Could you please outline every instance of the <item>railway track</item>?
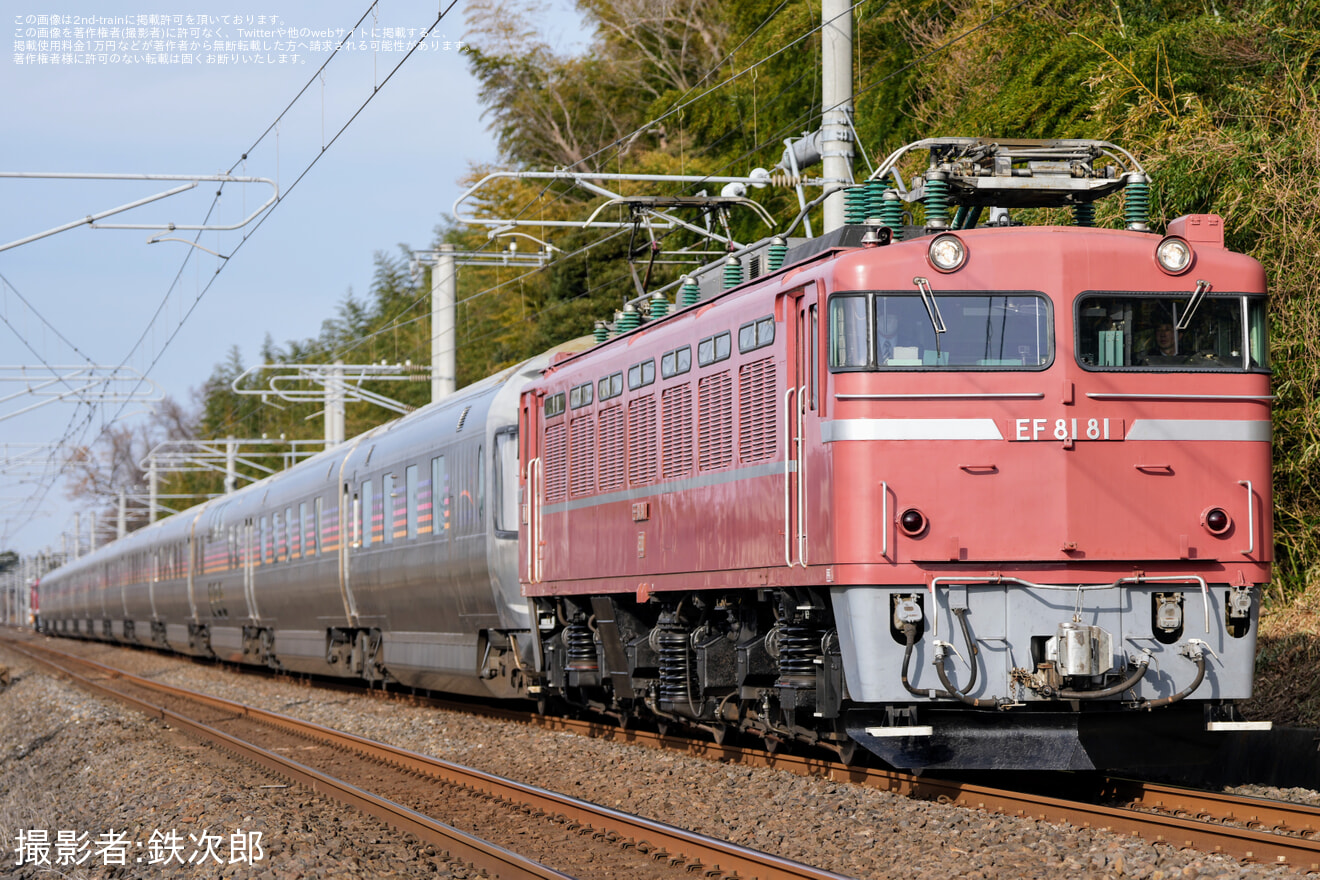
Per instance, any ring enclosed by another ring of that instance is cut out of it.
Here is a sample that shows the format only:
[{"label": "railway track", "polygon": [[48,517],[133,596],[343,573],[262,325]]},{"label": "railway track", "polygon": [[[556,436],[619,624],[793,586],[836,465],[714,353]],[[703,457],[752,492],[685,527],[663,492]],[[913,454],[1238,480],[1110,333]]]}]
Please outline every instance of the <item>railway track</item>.
[{"label": "railway track", "polygon": [[703,876],[776,880],[847,880],[840,875],[607,808],[274,713],[133,676],[112,667],[28,641],[20,643],[6,637],[6,646],[67,676],[92,691],[118,699],[321,794],[339,800],[438,847],[496,878],[651,878]]},{"label": "railway track", "polygon": [[1008,790],[875,768],[860,767],[807,756],[777,753],[617,726],[597,721],[548,716],[403,694],[402,699],[527,724],[540,728],[685,753],[724,763],[760,767],[885,790],[908,797],[964,807],[1139,836],[1147,842],[1232,856],[1249,862],[1288,866],[1302,871],[1320,872],[1320,841],[1312,839],[1320,830],[1320,809],[1304,805],[1113,778],[1068,777],[1076,790],[1044,793]]}]

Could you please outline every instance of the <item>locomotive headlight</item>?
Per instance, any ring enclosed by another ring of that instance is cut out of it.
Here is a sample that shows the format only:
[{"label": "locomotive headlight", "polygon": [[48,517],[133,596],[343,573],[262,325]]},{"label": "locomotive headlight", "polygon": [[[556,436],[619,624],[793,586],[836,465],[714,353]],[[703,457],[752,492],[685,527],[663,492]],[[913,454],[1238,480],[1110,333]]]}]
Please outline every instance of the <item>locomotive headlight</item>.
[{"label": "locomotive headlight", "polygon": [[1193,252],[1188,242],[1178,236],[1169,236],[1162,240],[1156,250],[1157,261],[1162,270],[1173,275],[1181,274],[1190,268],[1193,257]]},{"label": "locomotive headlight", "polygon": [[1201,523],[1208,531],[1217,536],[1225,534],[1231,526],[1232,522],[1228,514],[1221,508],[1216,507],[1207,509],[1201,516]]},{"label": "locomotive headlight", "polygon": [[967,257],[967,251],[965,246],[957,236],[949,234],[942,234],[934,238],[929,246],[928,253],[928,260],[934,268],[942,272],[954,272],[963,266]]}]

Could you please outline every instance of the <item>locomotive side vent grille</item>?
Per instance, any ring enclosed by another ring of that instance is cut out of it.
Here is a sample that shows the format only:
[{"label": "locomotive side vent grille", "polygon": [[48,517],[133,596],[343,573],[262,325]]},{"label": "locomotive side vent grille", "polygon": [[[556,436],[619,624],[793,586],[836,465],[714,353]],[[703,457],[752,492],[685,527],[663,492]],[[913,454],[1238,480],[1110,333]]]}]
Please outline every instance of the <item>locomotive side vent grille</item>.
[{"label": "locomotive side vent grille", "polygon": [[589,414],[572,419],[570,429],[570,492],[573,497],[579,497],[590,494],[594,491],[594,476],[596,455],[595,442],[595,428],[593,416]]},{"label": "locomotive side vent grille", "polygon": [[777,448],[777,419],[776,368],[771,358],[764,358],[740,367],[739,412],[739,459],[745,463],[762,461],[774,458]]},{"label": "locomotive side vent grille", "polygon": [[698,457],[699,468],[704,471],[725,467],[732,463],[732,381],[729,371],[703,377],[698,384]]},{"label": "locomotive side vent grille", "polygon": [[690,383],[665,389],[662,396],[662,477],[668,479],[686,476],[691,473],[693,460],[692,413],[692,397]]},{"label": "locomotive side vent grille", "polygon": [[622,489],[624,484],[624,473],[623,462],[625,451],[624,413],[621,405],[603,409],[599,414],[598,436],[599,462],[598,479],[599,491],[606,492]]},{"label": "locomotive side vent grille", "polygon": [[[461,432],[465,424],[466,419],[471,409],[471,405],[466,405],[462,411],[456,425],[456,433]],[[369,463],[370,459],[370,454],[366,462]]]},{"label": "locomotive side vent grille", "polygon": [[656,432],[656,408],[654,394],[632,399],[628,405],[628,479],[630,485],[643,485],[654,481],[656,472],[655,436]]},{"label": "locomotive side vent grille", "polygon": [[554,425],[547,427],[545,435],[545,487],[547,504],[564,501],[567,479],[566,467],[567,463],[566,446],[567,433],[565,423],[561,420]]}]

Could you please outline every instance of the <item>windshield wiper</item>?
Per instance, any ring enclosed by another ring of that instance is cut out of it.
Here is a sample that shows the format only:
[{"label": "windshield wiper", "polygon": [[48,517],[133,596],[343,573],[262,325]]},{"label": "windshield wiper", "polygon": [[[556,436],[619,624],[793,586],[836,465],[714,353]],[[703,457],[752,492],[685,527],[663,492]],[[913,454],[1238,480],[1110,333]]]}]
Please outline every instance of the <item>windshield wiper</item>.
[{"label": "windshield wiper", "polygon": [[936,334],[941,334],[947,332],[947,328],[940,312],[928,279],[921,276],[917,276],[912,279],[919,291],[924,305],[933,328]]}]

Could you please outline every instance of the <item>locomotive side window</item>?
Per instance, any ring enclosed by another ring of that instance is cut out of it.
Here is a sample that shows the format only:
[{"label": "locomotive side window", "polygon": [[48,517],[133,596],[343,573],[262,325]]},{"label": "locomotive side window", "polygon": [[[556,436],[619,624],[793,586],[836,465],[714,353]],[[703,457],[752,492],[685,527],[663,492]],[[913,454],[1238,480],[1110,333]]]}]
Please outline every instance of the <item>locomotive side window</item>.
[{"label": "locomotive side window", "polygon": [[323,530],[324,514],[324,500],[322,496],[315,497],[314,530],[315,551],[317,554],[324,552]]},{"label": "locomotive side window", "polygon": [[655,362],[653,358],[634,365],[628,369],[628,386],[631,391],[653,383],[655,379]]},{"label": "locomotive side window", "polygon": [[299,528],[302,534],[303,556],[310,556],[314,554],[315,550],[314,538],[310,533],[308,512],[306,502],[300,502],[299,507]]},{"label": "locomotive side window", "polygon": [[570,392],[570,408],[575,409],[590,405],[593,401],[593,384],[589,382],[572,388]]},{"label": "locomotive side window", "polygon": [[773,316],[767,316],[739,327],[739,352],[743,353],[764,347],[774,343],[774,321]]},{"label": "locomotive side window", "polygon": [[701,340],[698,345],[698,362],[700,366],[706,366],[727,359],[731,353],[731,335],[728,331]]},{"label": "locomotive side window", "polygon": [[1171,295],[1163,293],[1108,295],[1084,295],[1078,299],[1076,323],[1078,362],[1085,368],[1105,371],[1131,369],[1182,372],[1208,370],[1254,371],[1268,369],[1264,298],[1209,294],[1199,298],[1190,293]]},{"label": "locomotive side window", "polygon": [[936,292],[928,303],[917,293],[900,292],[836,295],[830,301],[830,365],[833,370],[950,369],[972,370],[1045,369],[1053,360],[1053,319],[1048,299],[1031,293],[964,294]]},{"label": "locomotive side window", "polygon": [[548,418],[560,415],[565,411],[565,394],[562,392],[545,397],[544,408],[545,416]]},{"label": "locomotive side window", "polygon": [[691,346],[685,346],[663,355],[661,362],[662,378],[670,378],[688,372],[691,366]]},{"label": "locomotive side window", "polygon": [[382,516],[382,539],[385,544],[393,543],[396,509],[395,498],[397,494],[396,485],[396,476],[392,473],[383,475],[382,484],[382,503],[383,507]]},{"label": "locomotive side window", "polygon": [[598,399],[602,401],[616,397],[622,394],[623,386],[623,379],[622,372],[617,372],[601,379],[598,384]]}]

